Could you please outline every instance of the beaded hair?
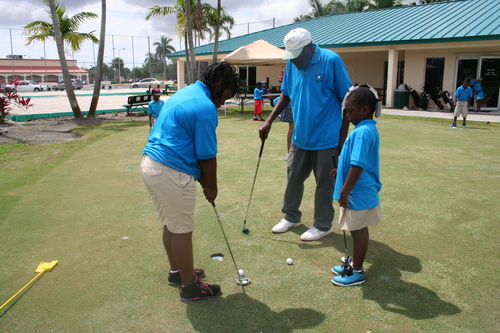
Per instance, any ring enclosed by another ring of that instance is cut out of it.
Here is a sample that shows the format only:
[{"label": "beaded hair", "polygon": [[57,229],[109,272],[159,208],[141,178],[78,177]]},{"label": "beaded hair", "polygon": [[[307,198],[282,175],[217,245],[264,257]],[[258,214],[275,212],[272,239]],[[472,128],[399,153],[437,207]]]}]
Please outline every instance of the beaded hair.
[{"label": "beaded hair", "polygon": [[342,106],[343,110],[345,107],[345,103],[348,98],[356,105],[359,107],[367,105],[377,118],[381,115],[382,103],[375,89],[366,83],[362,85],[356,85],[350,88],[346,94],[343,101]]}]

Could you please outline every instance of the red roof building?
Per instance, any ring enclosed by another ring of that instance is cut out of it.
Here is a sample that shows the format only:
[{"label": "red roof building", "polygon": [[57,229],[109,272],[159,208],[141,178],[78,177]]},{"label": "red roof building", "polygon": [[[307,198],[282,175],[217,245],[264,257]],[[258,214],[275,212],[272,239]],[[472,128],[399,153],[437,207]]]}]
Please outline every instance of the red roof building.
[{"label": "red roof building", "polygon": [[[63,80],[61,65],[59,59],[22,59],[0,58],[0,82],[4,82],[6,79],[11,83],[16,77],[20,80],[32,80],[40,83],[56,83]],[[72,79],[79,79],[84,82],[88,80],[88,72],[85,70],[77,66],[77,60],[67,60],[69,71]]]}]

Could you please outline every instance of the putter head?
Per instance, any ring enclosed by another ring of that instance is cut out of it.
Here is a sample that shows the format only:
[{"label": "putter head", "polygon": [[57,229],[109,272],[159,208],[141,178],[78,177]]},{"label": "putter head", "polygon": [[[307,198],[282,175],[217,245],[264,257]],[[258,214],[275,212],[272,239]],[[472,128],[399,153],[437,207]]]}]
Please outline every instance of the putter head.
[{"label": "putter head", "polygon": [[250,232],[248,228],[245,228],[241,231],[245,234],[249,234],[249,232]]},{"label": "putter head", "polygon": [[246,286],[250,284],[251,282],[250,278],[240,278],[236,280],[237,284],[241,286]]}]

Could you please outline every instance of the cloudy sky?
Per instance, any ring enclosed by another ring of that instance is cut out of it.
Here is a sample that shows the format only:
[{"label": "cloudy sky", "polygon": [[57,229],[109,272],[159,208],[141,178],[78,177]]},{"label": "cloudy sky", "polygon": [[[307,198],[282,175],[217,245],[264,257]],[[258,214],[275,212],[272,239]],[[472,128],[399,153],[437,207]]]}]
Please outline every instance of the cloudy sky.
[{"label": "cloudy sky", "polygon": [[[126,67],[138,66],[142,64],[148,51],[148,35],[152,44],[159,40],[159,36],[164,35],[172,39],[172,45],[178,50],[183,48],[175,31],[176,20],[175,15],[171,15],[146,21],[147,9],[156,5],[162,6],[175,4],[176,0],[161,0],[157,1],[147,0],[107,0],[107,17],[105,62],[110,63],[112,58],[120,56],[125,61]],[[292,23],[295,17],[309,12],[308,0],[269,0],[265,1],[245,0],[221,0],[228,14],[234,17],[236,24],[232,31],[233,37],[273,27],[273,17],[277,26]],[[24,0],[20,1],[0,0],[0,9],[2,19],[0,25],[0,58],[10,54],[20,54],[32,59],[39,59],[44,56],[44,48],[42,43],[36,43],[25,47],[26,37],[22,35],[22,27],[31,22],[39,20],[50,22],[46,9],[49,9],[39,0]],[[59,0],[67,9],[67,14],[71,16],[79,12],[88,11],[101,15],[101,0]],[[78,60],[78,66],[89,67],[95,62],[97,48],[90,43],[86,43],[81,51],[74,55],[74,59]],[[95,35],[99,38],[100,18],[89,21],[81,25],[79,32],[89,32],[95,29]],[[45,52],[47,58],[58,58],[55,43],[47,42]],[[217,7],[217,0],[204,0],[203,2]],[[12,35],[12,51],[10,41]],[[155,47],[151,46],[152,53]]]}]

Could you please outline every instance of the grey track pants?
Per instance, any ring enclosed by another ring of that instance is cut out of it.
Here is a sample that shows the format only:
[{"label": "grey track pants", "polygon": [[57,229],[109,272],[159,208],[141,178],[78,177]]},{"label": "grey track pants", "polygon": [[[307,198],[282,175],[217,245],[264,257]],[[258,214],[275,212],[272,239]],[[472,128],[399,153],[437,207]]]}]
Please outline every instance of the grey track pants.
[{"label": "grey track pants", "polygon": [[332,222],[334,217],[333,198],[332,199],[335,179],[330,172],[332,169],[337,168],[338,154],[338,147],[322,150],[315,150],[313,151],[301,149],[292,144],[290,150],[288,159],[287,174],[288,180],[284,195],[282,210],[287,221],[296,223],[301,222],[302,213],[300,209],[304,191],[304,182],[310,175],[312,170],[314,174],[316,182],[316,187],[314,203],[314,227],[322,231],[329,230],[332,226]]}]

